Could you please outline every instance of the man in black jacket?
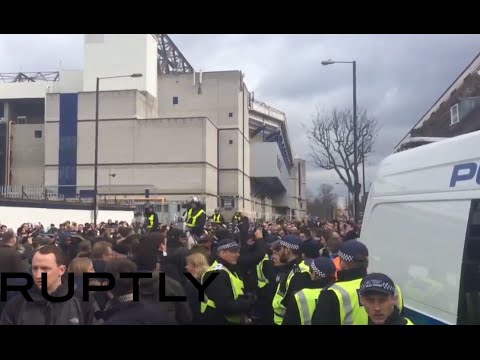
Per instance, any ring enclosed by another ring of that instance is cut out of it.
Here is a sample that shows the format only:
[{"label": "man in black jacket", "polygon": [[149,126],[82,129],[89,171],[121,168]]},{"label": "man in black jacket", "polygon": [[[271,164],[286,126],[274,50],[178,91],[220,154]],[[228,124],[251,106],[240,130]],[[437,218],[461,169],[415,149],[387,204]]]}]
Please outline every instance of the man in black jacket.
[{"label": "man in black jacket", "polygon": [[[41,290],[42,286],[46,288],[48,294],[53,297],[63,297],[69,293],[67,284],[62,284],[62,277],[66,270],[64,256],[60,248],[54,245],[46,245],[37,250],[32,260],[32,274],[35,286],[28,293],[33,301],[27,301],[23,294],[19,294],[13,298],[6,304],[0,320],[0,325],[90,325],[96,323],[94,316],[94,309],[88,310],[82,300],[75,295],[68,300],[57,302],[53,302],[48,300],[42,295]],[[43,282],[42,273],[46,273],[46,283]],[[93,306],[95,303],[89,303]]]}]

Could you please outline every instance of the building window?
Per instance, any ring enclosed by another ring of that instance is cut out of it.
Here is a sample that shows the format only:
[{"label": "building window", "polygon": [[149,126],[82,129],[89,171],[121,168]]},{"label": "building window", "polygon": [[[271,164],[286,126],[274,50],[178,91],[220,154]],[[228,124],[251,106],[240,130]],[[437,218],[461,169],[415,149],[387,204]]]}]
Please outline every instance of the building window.
[{"label": "building window", "polygon": [[450,110],[451,120],[451,125],[453,125],[459,122],[459,110],[458,103],[454,105],[453,105]]},{"label": "building window", "polygon": [[230,145],[233,144],[233,140],[229,140],[229,143]]},{"label": "building window", "polygon": [[42,138],[42,131],[40,130],[35,130],[34,135],[35,138]]},{"label": "building window", "polygon": [[178,97],[176,96],[174,97],[173,98],[173,103],[174,105],[178,104]]},{"label": "building window", "polygon": [[232,116],[233,118],[233,113],[231,111],[229,114],[230,119]]}]

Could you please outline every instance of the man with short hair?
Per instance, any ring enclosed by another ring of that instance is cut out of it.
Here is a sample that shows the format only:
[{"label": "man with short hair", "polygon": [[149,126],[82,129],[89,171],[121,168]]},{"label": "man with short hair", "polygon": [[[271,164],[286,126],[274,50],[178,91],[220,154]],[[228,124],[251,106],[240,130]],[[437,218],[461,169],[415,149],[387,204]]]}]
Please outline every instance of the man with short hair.
[{"label": "man with short hair", "polygon": [[[67,284],[62,284],[62,277],[66,271],[65,258],[60,248],[54,245],[45,245],[37,250],[32,260],[32,273],[34,286],[27,292],[33,301],[27,301],[23,294],[19,294],[12,298],[6,305],[0,319],[0,325],[89,325],[94,323],[94,311],[86,311],[81,299],[73,295],[70,299],[59,302],[53,302],[45,298],[40,290],[43,286],[51,297],[63,297],[70,293]],[[46,275],[46,281],[44,284],[42,276],[44,272]]]},{"label": "man with short hair", "polygon": [[396,287],[392,279],[386,275],[381,273],[371,273],[364,277],[360,285],[359,293],[360,297],[360,301],[368,315],[368,325],[413,325],[413,323],[408,319],[400,315],[400,311],[396,305],[397,300]]}]

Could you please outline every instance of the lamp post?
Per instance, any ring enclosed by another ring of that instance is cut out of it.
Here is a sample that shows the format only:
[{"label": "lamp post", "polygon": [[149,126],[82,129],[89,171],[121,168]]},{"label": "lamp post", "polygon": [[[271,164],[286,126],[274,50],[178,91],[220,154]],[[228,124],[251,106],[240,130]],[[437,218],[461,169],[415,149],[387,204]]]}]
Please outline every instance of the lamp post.
[{"label": "lamp post", "polygon": [[94,154],[95,152],[94,167],[94,226],[97,227],[98,199],[97,201],[98,193],[98,145],[99,123],[99,90],[100,80],[116,78],[124,78],[129,77],[134,78],[138,78],[144,75],[140,73],[133,73],[135,74],[104,77],[96,77],[96,97],[95,120],[95,147]]},{"label": "lamp post", "polygon": [[362,210],[363,212],[365,211],[366,201],[366,190],[365,171],[365,149],[364,151],[365,138],[363,134],[362,135],[362,174],[363,180],[362,178],[363,192]]},{"label": "lamp post", "polygon": [[357,111],[356,88],[356,61],[333,61],[329,59],[320,63],[325,66],[337,63],[345,63],[352,64],[353,68],[353,120],[354,160],[353,172],[354,178],[354,214],[355,220],[359,220],[359,203],[358,174],[358,166],[357,145],[358,141],[357,126]]}]

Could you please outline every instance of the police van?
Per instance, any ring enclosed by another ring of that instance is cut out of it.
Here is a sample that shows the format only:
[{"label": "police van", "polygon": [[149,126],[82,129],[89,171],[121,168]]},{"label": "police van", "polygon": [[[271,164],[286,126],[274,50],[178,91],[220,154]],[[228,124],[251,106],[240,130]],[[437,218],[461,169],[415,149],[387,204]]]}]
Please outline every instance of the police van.
[{"label": "police van", "polygon": [[403,291],[405,315],[416,324],[480,324],[480,131],[444,140],[391,155],[381,162],[369,194],[363,222],[361,240],[369,247],[370,259],[369,272],[382,272],[390,275]]}]

